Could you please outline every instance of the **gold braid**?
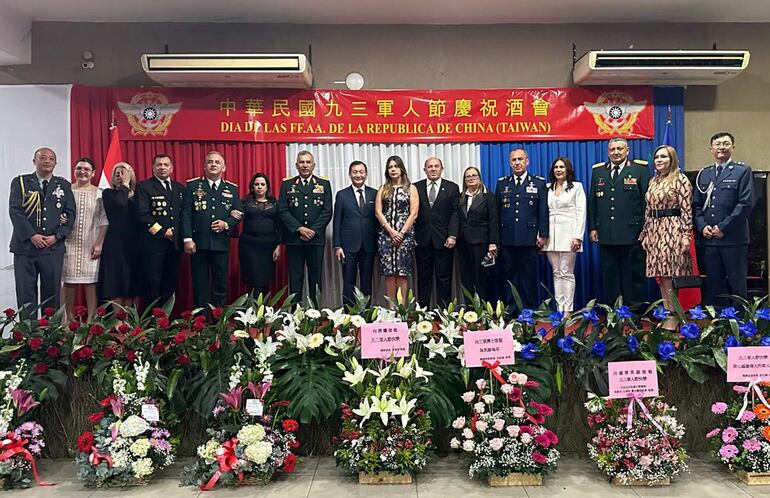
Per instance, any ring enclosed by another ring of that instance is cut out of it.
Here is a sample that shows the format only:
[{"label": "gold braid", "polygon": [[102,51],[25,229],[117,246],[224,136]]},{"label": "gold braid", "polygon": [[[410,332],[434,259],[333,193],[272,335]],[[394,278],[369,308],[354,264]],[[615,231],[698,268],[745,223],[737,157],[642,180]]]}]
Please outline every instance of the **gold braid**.
[{"label": "gold braid", "polygon": [[29,197],[25,199],[26,195],[22,176],[20,174],[19,178],[22,200],[22,207],[27,214],[28,219],[34,211],[36,218],[37,227],[40,227],[41,223],[41,203],[40,194],[38,191],[30,192]]}]

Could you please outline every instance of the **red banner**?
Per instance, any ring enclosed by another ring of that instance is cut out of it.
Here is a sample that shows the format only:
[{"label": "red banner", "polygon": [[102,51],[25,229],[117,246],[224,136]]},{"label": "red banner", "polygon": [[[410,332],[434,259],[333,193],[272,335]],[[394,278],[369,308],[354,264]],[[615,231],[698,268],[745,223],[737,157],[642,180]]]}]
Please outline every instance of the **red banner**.
[{"label": "red banner", "polygon": [[452,142],[604,139],[614,135],[632,138],[650,138],[654,137],[652,87],[591,88],[490,89],[486,90],[399,90],[377,91],[311,90],[303,91],[234,89],[118,88],[112,90],[118,127],[122,140],[170,140],[288,142],[410,142],[434,141]]}]

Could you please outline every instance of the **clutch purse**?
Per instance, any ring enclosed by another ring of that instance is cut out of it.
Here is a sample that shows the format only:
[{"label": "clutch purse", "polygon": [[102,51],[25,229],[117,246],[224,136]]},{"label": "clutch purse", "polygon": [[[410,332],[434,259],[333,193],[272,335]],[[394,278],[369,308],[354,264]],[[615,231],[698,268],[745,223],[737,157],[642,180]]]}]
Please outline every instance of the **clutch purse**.
[{"label": "clutch purse", "polygon": [[481,267],[488,268],[494,266],[496,263],[496,259],[492,254],[488,253],[487,254],[483,259],[481,263]]},{"label": "clutch purse", "polygon": [[672,277],[672,286],[674,289],[695,288],[700,288],[702,285],[702,278],[698,275],[691,275],[687,276]]}]

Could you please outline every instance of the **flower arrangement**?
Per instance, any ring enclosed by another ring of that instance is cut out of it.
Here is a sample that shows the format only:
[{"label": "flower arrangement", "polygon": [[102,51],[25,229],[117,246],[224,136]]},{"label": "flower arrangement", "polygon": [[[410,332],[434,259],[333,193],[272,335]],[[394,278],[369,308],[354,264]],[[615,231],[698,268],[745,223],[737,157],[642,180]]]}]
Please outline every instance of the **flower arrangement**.
[{"label": "flower arrangement", "polygon": [[528,390],[538,387],[538,383],[521,373],[511,371],[505,378],[500,366],[490,365],[488,369],[490,373],[489,381],[482,378],[475,381],[475,390],[466,392],[462,396],[462,400],[468,407],[467,414],[454,420],[452,427],[459,432],[450,442],[450,446],[462,452],[470,458],[469,477],[487,479],[496,476],[504,477],[513,474],[528,474],[543,475],[554,470],[560,454],[556,448],[558,437],[543,425],[547,417],[553,415],[553,409],[530,398]]},{"label": "flower arrangement", "polygon": [[714,403],[711,407],[711,412],[719,418],[715,428],[707,433],[706,437],[710,440],[711,454],[727,465],[730,471],[743,471],[751,473],[770,473],[770,460],[767,456],[770,452],[770,407],[767,403],[770,383],[751,383],[749,387],[738,385],[733,386],[733,390],[740,395],[728,403],[720,401]]},{"label": "flower arrangement", "polygon": [[[588,444],[589,456],[610,479],[620,484],[644,484],[651,485],[665,483],[687,469],[686,461],[689,457],[680,442],[686,430],[675,417],[676,408],[667,404],[660,398],[607,399],[590,394],[585,406],[589,413],[587,419],[588,426],[597,432]],[[634,414],[637,407],[640,413]]]},{"label": "flower arrangement", "polygon": [[40,457],[45,444],[42,426],[34,421],[21,421],[39,404],[29,392],[20,388],[24,375],[26,362],[22,359],[15,371],[0,371],[0,479],[3,489],[24,488],[30,487],[33,479],[40,485],[50,485],[41,480],[37,473],[35,459]]},{"label": "flower arrangement", "polygon": [[293,451],[300,447],[295,435],[299,427],[297,421],[280,415],[289,403],[285,401],[275,402],[268,408],[275,413],[264,413],[265,396],[271,388],[272,374],[266,361],[260,363],[259,371],[247,371],[241,367],[241,356],[237,354],[235,363],[231,369],[229,391],[218,394],[220,398],[213,411],[214,426],[206,430],[210,438],[197,449],[197,460],[183,470],[182,485],[197,485],[203,490],[209,490],[217,486],[229,486],[251,484],[267,484],[277,472],[292,473],[299,461]]},{"label": "flower arrangement", "polygon": [[156,472],[174,462],[177,439],[172,439],[161,418],[162,410],[160,405],[148,395],[150,364],[142,361],[141,353],[137,353],[137,360],[133,365],[133,371],[128,371],[115,365],[111,368],[113,392],[99,402],[103,410],[89,416],[89,422],[94,424],[94,430],[81,433],[77,440],[79,453],[75,460],[78,465],[78,477],[90,487],[119,487],[146,484]]},{"label": "flower arrangement", "polygon": [[368,475],[384,473],[412,476],[423,469],[433,448],[431,436],[431,420],[427,412],[417,406],[417,390],[433,373],[424,370],[419,364],[415,355],[408,359],[402,358],[397,361],[378,360],[379,368],[365,368],[353,357],[347,366],[338,362],[338,366],[343,372],[343,381],[355,391],[357,400],[350,405],[341,404],[342,416],[342,429],[339,435],[333,438],[334,455],[337,465],[353,473]]}]

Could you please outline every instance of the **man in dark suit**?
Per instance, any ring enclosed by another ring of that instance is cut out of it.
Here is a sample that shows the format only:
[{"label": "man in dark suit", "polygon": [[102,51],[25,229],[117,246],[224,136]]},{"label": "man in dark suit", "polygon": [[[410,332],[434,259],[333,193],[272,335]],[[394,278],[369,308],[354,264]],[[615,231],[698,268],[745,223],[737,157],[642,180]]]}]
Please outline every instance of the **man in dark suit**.
[{"label": "man in dark suit", "polygon": [[[65,238],[69,235],[74,224],[76,208],[70,182],[52,174],[57,162],[55,151],[45,146],[34,152],[33,161],[36,172],[15,177],[10,184],[9,214],[13,228],[10,250],[14,255],[14,269],[17,303],[18,308],[24,305],[38,306],[39,302],[45,307],[59,308],[62,271],[65,248]],[[40,281],[40,301],[38,301],[38,277]]]},{"label": "man in dark suit", "polygon": [[544,178],[528,174],[527,169],[529,164],[528,153],[523,149],[519,148],[511,151],[509,155],[509,163],[513,174],[498,179],[495,194],[499,213],[504,302],[512,312],[517,312],[511,291],[511,284],[515,287],[521,298],[523,306],[530,309],[537,307],[537,251],[546,245],[549,232],[549,217],[546,184]]},{"label": "man in dark suit", "polygon": [[210,304],[216,307],[225,306],[227,299],[227,283],[229,262],[230,230],[235,227],[241,218],[243,210],[237,185],[222,178],[226,168],[225,158],[219,151],[211,151],[206,156],[204,166],[204,177],[188,179],[182,203],[182,214],[181,229],[185,253],[191,255],[191,269],[193,284],[193,298],[195,307],[204,307]]},{"label": "man in dark suit", "polygon": [[418,294],[418,300],[421,306],[430,307],[435,273],[436,281],[436,305],[444,308],[451,300],[452,273],[454,250],[458,233],[458,217],[457,208],[459,200],[459,188],[457,184],[441,177],[444,168],[441,160],[435,157],[430,157],[425,161],[424,170],[427,178],[414,183],[419,196],[419,213],[414,225],[415,230]]},{"label": "man in dark suit", "polygon": [[374,211],[376,190],[365,185],[368,171],[366,164],[361,161],[353,161],[349,167],[350,187],[337,191],[333,219],[333,244],[336,258],[343,263],[343,304],[350,305],[354,304],[354,289],[357,277],[361,278],[359,288],[364,295],[371,296],[374,259],[377,249],[377,222]]},{"label": "man in dark suit", "polygon": [[628,160],[628,144],[624,138],[617,137],[609,140],[608,147],[609,161],[593,165],[590,193],[588,199],[588,216],[589,236],[592,242],[599,242],[604,285],[605,302],[612,305],[622,295],[625,303],[637,306],[645,302],[645,254],[638,240],[641,230],[644,225],[645,199],[650,179],[650,173],[645,160]]},{"label": "man in dark suit", "polygon": [[732,161],[732,154],[735,144],[734,136],[727,132],[718,132],[711,137],[711,150],[716,162],[702,169],[697,176],[693,201],[695,226],[704,236],[704,270],[706,275],[703,297],[704,304],[725,306],[729,305],[729,299],[718,297],[723,293],[746,297],[747,291],[749,229],[748,217],[753,207],[753,181],[751,168],[745,163]]},{"label": "man in dark suit", "polygon": [[312,154],[308,151],[299,151],[295,165],[299,175],[287,178],[282,182],[278,204],[278,211],[286,231],[285,242],[287,253],[290,292],[295,294],[301,301],[306,267],[308,276],[309,296],[316,306],[320,306],[317,290],[321,282],[326,228],[332,217],[332,196],[330,183],[327,179],[312,175],[316,165]]},{"label": "man in dark suit", "polygon": [[153,176],[138,183],[136,189],[136,204],[141,228],[140,253],[143,266],[143,277],[142,292],[144,305],[148,306],[154,302],[158,305],[162,305],[175,293],[177,288],[179,261],[181,250],[180,234],[181,204],[184,188],[181,184],[171,179],[173,168],[173,162],[169,154],[159,153],[153,159]]}]

